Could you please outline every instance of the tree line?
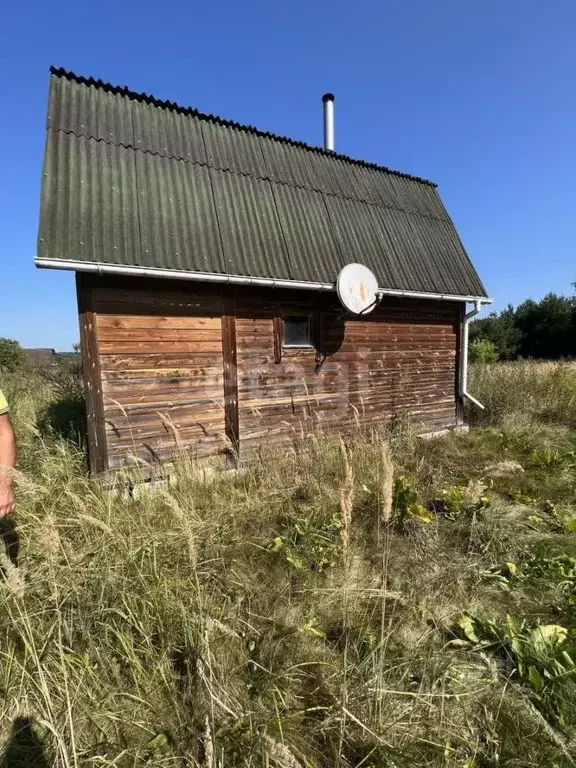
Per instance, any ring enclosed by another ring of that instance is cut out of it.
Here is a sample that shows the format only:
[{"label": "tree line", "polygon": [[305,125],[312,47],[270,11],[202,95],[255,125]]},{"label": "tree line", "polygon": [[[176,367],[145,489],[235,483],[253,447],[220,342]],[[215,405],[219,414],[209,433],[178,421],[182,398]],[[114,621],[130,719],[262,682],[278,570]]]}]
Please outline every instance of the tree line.
[{"label": "tree line", "polygon": [[493,312],[487,317],[472,321],[470,325],[470,343],[471,359],[483,359],[489,361],[496,359],[511,360],[521,358],[554,359],[576,357],[576,296],[565,296],[549,292],[540,302],[529,299],[516,307],[509,305],[501,312]]}]

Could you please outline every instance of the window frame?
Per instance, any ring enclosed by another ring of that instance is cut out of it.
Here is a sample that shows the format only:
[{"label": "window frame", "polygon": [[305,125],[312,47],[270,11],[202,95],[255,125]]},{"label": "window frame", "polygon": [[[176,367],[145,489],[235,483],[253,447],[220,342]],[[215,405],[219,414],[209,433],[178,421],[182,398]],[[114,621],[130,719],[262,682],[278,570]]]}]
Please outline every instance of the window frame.
[{"label": "window frame", "polygon": [[[299,314],[297,313],[286,313],[281,315],[282,325],[282,335],[281,348],[289,350],[292,349],[315,349],[313,334],[313,317],[311,313],[304,313]],[[301,317],[307,319],[308,339],[308,343],[298,344],[292,344],[286,343],[286,321],[290,318],[299,318]]]}]

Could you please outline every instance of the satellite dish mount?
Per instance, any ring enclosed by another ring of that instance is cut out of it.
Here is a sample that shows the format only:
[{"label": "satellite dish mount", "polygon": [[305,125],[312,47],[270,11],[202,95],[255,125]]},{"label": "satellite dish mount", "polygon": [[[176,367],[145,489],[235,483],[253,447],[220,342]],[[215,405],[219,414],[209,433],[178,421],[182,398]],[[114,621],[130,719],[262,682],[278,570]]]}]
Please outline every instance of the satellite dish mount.
[{"label": "satellite dish mount", "polygon": [[337,278],[336,285],[339,299],[344,308],[349,312],[356,315],[368,314],[375,308],[381,299],[382,294],[378,289],[378,282],[372,271],[364,265],[357,263],[350,263],[342,268]]}]

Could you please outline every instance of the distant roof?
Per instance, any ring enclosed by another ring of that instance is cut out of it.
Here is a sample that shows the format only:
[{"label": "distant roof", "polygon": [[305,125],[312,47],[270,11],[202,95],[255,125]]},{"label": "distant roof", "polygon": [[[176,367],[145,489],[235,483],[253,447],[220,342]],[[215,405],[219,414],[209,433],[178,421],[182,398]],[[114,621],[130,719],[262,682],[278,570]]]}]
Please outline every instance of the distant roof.
[{"label": "distant roof", "polygon": [[487,295],[432,182],[245,126],[53,67],[51,78],[37,259],[73,265],[94,263],[217,275],[230,275],[314,283],[332,283],[343,265],[357,260],[375,271],[380,288],[448,295],[483,297]]},{"label": "distant roof", "polygon": [[24,348],[24,351],[32,364],[40,366],[53,364],[55,362],[56,352],[53,348]]}]

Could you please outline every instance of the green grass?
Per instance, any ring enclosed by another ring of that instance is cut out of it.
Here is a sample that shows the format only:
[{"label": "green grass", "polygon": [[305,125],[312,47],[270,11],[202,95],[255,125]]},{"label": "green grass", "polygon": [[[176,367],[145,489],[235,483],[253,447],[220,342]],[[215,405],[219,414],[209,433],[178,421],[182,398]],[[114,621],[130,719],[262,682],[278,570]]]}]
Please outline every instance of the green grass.
[{"label": "green grass", "polygon": [[205,474],[183,457],[172,483],[136,494],[105,493],[85,475],[85,456],[75,443],[78,398],[74,383],[10,377],[1,384],[10,398],[21,447],[21,475],[14,521],[19,540],[18,565],[3,556],[4,579],[0,584],[0,732],[7,766],[175,766],[221,767],[445,766],[467,768],[573,765],[576,761],[576,488],[576,373],[568,367],[522,364],[473,370],[469,389],[492,406],[470,433],[422,441],[407,428],[396,434],[368,430],[351,441],[312,437],[295,450],[269,451],[239,473]]}]

